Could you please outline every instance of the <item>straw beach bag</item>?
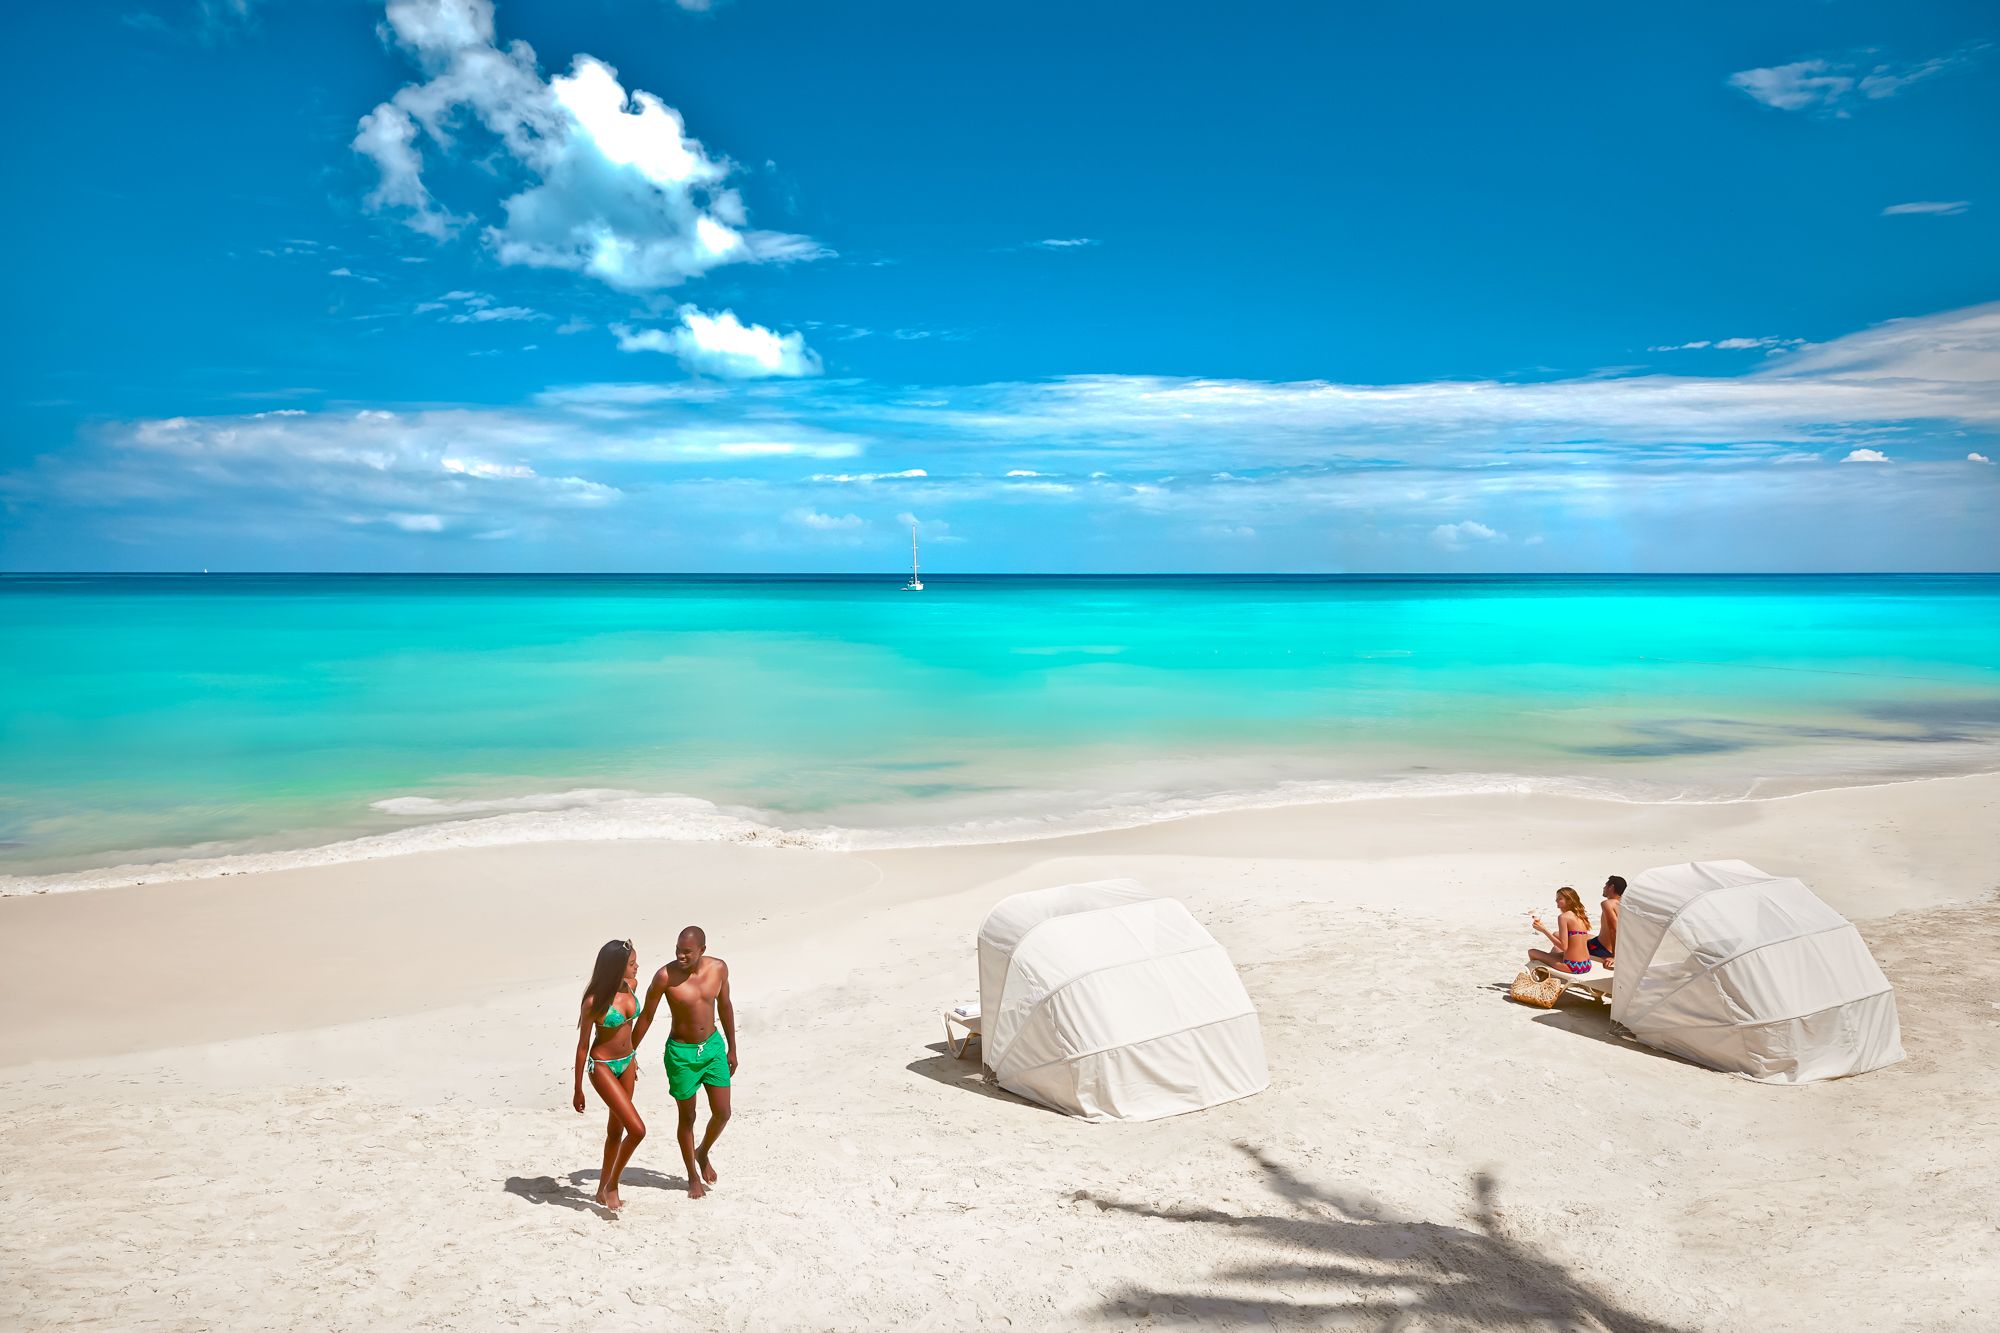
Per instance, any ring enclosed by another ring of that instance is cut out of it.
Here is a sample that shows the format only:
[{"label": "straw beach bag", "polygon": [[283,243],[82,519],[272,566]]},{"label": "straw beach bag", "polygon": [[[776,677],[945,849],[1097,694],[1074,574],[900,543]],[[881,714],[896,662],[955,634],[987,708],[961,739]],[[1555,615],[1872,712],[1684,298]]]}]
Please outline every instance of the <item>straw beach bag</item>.
[{"label": "straw beach bag", "polygon": [[1517,974],[1510,987],[1509,998],[1520,1003],[1544,1009],[1552,1009],[1568,985],[1566,979],[1546,966],[1538,965]]}]

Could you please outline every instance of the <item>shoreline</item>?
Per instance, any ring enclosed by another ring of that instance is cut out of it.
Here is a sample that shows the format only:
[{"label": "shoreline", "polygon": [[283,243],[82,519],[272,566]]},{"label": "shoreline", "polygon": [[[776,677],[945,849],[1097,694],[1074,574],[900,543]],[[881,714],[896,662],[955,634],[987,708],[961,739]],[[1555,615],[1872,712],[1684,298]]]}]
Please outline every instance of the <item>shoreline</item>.
[{"label": "shoreline", "polygon": [[[1755,804],[1844,791],[1892,789],[1915,784],[1968,781],[2000,775],[2000,768],[1975,771],[1888,776],[1754,778],[1742,796],[1666,795],[1596,777],[1476,773],[1406,775],[1368,779],[1288,780],[1262,790],[1221,791],[1204,796],[1161,796],[1149,805],[1107,805],[1063,817],[1022,815],[930,826],[781,826],[768,812],[687,795],[597,788],[471,800],[401,797],[372,802],[373,808],[395,811],[459,807],[494,811],[471,818],[447,819],[299,847],[178,856],[40,874],[0,874],[0,899],[160,885],[347,865],[458,850],[575,844],[644,843],[719,845],[860,854],[930,848],[1008,846],[1140,829],[1248,811],[1295,810],[1363,803],[1518,795],[1559,797],[1628,806],[1710,807]],[[1795,790],[1758,792],[1767,783],[1801,783]]]},{"label": "shoreline", "polygon": [[[2000,825],[2000,773],[1723,804],[1644,804],[1522,792],[1225,811],[1128,828],[1012,842],[850,851],[673,841],[556,842],[433,850],[401,856],[77,892],[0,897],[0,1011],[28,1015],[65,986],[64,944],[99,940],[104,969],[149,997],[147,1025],[106,1035],[97,1020],[58,1011],[0,1029],[0,1066],[98,1048],[147,1049],[269,1032],[267,1019],[215,1005],[216,991],[288,996],[284,1027],[320,1027],[553,983],[608,937],[631,937],[655,948],[694,919],[720,938],[756,928],[767,935],[824,930],[858,913],[946,900],[981,886],[992,899],[1016,887],[1127,875],[1168,884],[1199,881],[1190,868],[1224,860],[1280,885],[1329,877],[1388,886],[1382,892],[1498,925],[1542,906],[1555,885],[1685,860],[1736,857],[1803,878],[1853,919],[1975,901],[1996,887],[1985,829]],[[1948,873],[1908,874],[1913,864],[1949,866]]]}]

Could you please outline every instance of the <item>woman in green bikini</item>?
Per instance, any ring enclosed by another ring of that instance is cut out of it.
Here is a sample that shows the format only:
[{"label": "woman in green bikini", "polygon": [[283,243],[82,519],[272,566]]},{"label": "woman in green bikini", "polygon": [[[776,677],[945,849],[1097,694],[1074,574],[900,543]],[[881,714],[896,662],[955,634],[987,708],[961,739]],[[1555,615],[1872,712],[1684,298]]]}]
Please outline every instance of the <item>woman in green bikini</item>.
[{"label": "woman in green bikini", "polygon": [[595,1202],[611,1210],[623,1206],[617,1187],[623,1171],[647,1130],[632,1101],[637,1075],[634,1051],[634,1025],[641,1008],[634,992],[638,963],[632,942],[613,940],[601,948],[581,1004],[575,1060],[574,1109],[581,1114],[587,1109],[582,1085],[586,1075],[609,1110],[602,1168]]}]

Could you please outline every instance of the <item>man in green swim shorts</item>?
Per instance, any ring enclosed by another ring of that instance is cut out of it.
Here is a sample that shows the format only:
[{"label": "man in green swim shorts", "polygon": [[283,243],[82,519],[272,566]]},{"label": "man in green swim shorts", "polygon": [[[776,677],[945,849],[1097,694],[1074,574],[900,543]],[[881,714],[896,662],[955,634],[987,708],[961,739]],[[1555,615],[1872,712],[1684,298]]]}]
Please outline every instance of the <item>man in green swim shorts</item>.
[{"label": "man in green swim shorts", "polygon": [[[673,961],[659,969],[652,981],[633,1040],[634,1048],[642,1041],[663,997],[671,1014],[671,1028],[664,1056],[668,1084],[678,1110],[677,1135],[688,1177],[690,1198],[701,1198],[719,1178],[711,1162],[711,1149],[730,1118],[730,1084],[738,1062],[728,967],[723,960],[707,956],[705,931],[692,925],[679,934]],[[711,1118],[698,1146],[695,1141],[696,1091],[707,1086]]]}]

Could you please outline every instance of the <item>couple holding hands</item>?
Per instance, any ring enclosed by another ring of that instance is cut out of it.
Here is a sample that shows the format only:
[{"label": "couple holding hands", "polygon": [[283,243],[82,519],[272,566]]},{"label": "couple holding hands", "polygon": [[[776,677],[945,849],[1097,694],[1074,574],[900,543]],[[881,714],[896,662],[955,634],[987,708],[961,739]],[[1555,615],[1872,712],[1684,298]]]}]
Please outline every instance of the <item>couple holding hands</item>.
[{"label": "couple holding hands", "polygon": [[[637,1050],[665,1001],[672,1019],[663,1059],[670,1090],[678,1109],[677,1135],[692,1198],[701,1198],[718,1178],[710,1159],[711,1149],[730,1118],[730,1083],[739,1062],[727,963],[707,955],[703,929],[691,925],[679,934],[674,959],[656,972],[642,1004],[635,991],[639,961],[631,940],[614,940],[601,947],[579,1011],[573,1106],[579,1114],[587,1109],[583,1088],[586,1077],[609,1110],[602,1169],[595,1202],[610,1210],[623,1206],[617,1186],[623,1171],[647,1130],[633,1103]],[[707,1086],[711,1118],[698,1146],[694,1137],[697,1090]]]}]

